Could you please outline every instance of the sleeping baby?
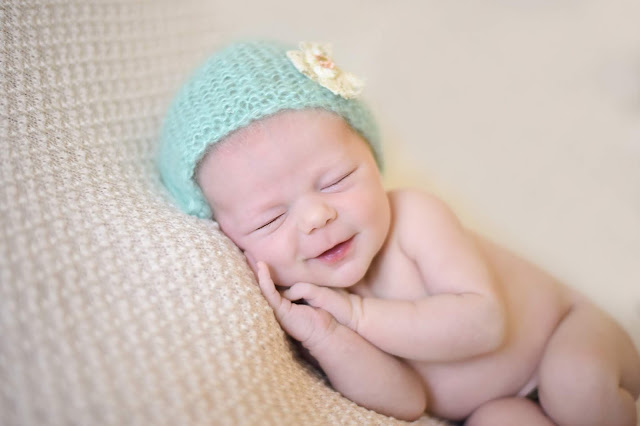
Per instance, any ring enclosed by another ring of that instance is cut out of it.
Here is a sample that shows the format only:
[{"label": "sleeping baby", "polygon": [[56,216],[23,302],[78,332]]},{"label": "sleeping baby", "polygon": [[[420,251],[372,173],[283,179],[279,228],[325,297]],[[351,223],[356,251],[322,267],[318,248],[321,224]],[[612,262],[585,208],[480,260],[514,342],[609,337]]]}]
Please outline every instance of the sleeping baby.
[{"label": "sleeping baby", "polygon": [[640,392],[640,358],[629,336],[612,318],[586,298],[527,261],[464,227],[449,207],[433,195],[413,189],[385,190],[380,176],[382,157],[376,124],[368,107],[358,98],[363,86],[357,77],[340,69],[332,60],[327,46],[303,42],[297,50],[272,42],[258,41],[232,44],[212,56],[187,81],[172,104],[165,121],[158,163],[162,179],[178,206],[188,214],[217,221],[222,231],[243,251],[258,280],[261,291],[283,329],[303,346],[337,391],[362,406],[399,419],[414,420],[426,412],[445,419],[465,421],[469,425],[636,425],[636,400]]}]

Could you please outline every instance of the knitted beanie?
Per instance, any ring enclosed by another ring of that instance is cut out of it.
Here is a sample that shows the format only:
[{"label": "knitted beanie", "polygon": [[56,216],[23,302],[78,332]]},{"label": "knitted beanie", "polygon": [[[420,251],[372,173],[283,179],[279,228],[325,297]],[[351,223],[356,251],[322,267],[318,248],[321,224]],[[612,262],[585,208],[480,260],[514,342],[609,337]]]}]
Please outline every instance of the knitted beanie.
[{"label": "knitted beanie", "polygon": [[244,127],[257,120],[287,109],[295,110],[321,108],[338,114],[369,143],[380,167],[381,155],[377,125],[369,109],[359,100],[338,95],[299,71],[286,54],[291,48],[276,43],[259,41],[232,44],[214,55],[198,68],[180,90],[170,106],[164,121],[157,161],[162,181],[179,207],[186,213],[202,218],[212,218],[212,212],[195,180],[195,169],[210,145],[217,143],[233,132]]}]

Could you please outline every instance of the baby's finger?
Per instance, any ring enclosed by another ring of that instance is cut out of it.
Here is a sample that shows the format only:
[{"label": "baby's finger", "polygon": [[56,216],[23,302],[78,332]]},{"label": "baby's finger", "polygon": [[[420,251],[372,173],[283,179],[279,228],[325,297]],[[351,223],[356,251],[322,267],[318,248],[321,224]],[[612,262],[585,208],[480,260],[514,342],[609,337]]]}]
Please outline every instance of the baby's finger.
[{"label": "baby's finger", "polygon": [[304,330],[304,325],[296,320],[292,303],[287,299],[282,297],[270,276],[268,266],[263,261],[256,264],[258,271],[258,279],[261,290],[265,298],[273,310],[276,317],[286,332],[296,339],[300,340]]},{"label": "baby's finger", "polygon": [[317,287],[313,284],[300,282],[295,284],[281,294],[290,301],[294,301],[303,299],[312,298],[316,292]]},{"label": "baby's finger", "polygon": [[293,286],[283,293],[284,298],[292,301],[304,299],[310,306],[325,309],[333,303],[335,302],[335,297],[336,295],[332,289],[315,285],[310,283],[298,283]]},{"label": "baby's finger", "polygon": [[280,305],[281,299],[282,299],[280,294],[277,290],[274,283],[270,276],[269,270],[267,265],[264,262],[260,261],[256,263],[258,271],[258,282],[261,290],[264,296],[272,307],[276,307]]}]

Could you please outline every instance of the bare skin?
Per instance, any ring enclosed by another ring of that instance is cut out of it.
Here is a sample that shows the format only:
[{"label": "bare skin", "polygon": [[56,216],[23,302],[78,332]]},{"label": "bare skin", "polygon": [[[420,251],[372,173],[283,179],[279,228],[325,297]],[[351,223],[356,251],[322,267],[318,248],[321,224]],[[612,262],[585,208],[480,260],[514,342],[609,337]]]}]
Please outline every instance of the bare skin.
[{"label": "bare skin", "polygon": [[[205,156],[196,177],[223,231],[244,251],[258,278],[259,285],[284,330],[303,345],[317,361],[337,390],[361,405],[398,418],[412,420],[426,411],[451,420],[467,419],[468,425],[509,424],[510,417],[519,419],[518,424],[636,425],[635,402],[640,392],[640,357],[624,330],[595,305],[533,265],[464,228],[446,205],[432,195],[413,190],[384,191],[374,159],[365,142],[337,116],[319,111],[284,112],[234,134],[219,148]],[[522,398],[537,386],[541,405]],[[303,299],[307,305],[291,303]]]}]

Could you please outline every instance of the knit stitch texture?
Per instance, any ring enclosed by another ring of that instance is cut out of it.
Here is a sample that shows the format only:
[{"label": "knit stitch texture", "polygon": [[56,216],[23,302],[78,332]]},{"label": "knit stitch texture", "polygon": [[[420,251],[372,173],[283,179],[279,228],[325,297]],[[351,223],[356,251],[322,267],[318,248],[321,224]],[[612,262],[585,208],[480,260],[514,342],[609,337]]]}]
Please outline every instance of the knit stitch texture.
[{"label": "knit stitch texture", "polygon": [[256,41],[232,44],[216,54],[198,68],[178,93],[166,116],[158,162],[163,181],[180,208],[187,213],[203,218],[210,218],[212,213],[194,177],[195,168],[209,146],[218,142],[231,133],[246,126],[252,122],[286,109],[298,110],[312,108],[319,108],[331,111],[341,116],[368,141],[379,164],[382,158],[377,127],[371,111],[358,99],[344,99],[300,73],[285,55],[290,47],[274,42]]},{"label": "knit stitch texture", "polygon": [[[296,356],[256,283],[241,253],[211,221],[198,220],[177,210],[158,179],[155,160],[159,128],[170,100],[190,69],[202,61],[221,40],[212,22],[220,3],[201,0],[167,1],[3,0],[0,4],[0,292],[0,425],[53,425],[393,425],[402,423],[355,405],[330,388],[324,380]],[[438,424],[424,416],[424,424]]]}]

